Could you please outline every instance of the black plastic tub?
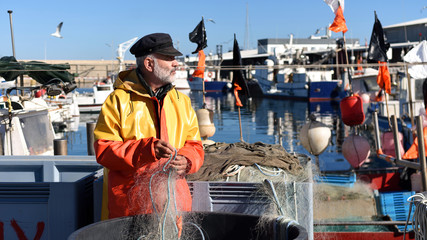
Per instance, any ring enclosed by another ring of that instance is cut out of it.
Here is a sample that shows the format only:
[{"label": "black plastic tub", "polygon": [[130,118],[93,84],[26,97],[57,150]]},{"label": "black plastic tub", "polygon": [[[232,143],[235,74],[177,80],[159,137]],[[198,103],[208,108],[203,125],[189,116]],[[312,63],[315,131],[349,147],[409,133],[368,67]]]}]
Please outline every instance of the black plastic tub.
[{"label": "black plastic tub", "polygon": [[[181,240],[189,239],[194,240],[202,239],[217,240],[230,239],[234,240],[239,239],[245,240],[256,239],[263,240],[268,239],[279,240],[303,240],[308,239],[308,235],[306,231],[303,227],[292,221],[287,221],[282,218],[278,218],[266,220],[262,220],[262,224],[259,224],[260,216],[229,213],[205,212],[192,212],[185,215]],[[89,225],[78,230],[69,236],[68,240],[103,240],[112,239],[116,240],[121,239],[125,240],[153,239],[152,237],[142,237],[148,229],[153,230],[153,228],[146,225],[143,223],[152,220],[153,215],[141,215],[129,217],[117,218],[99,222]],[[157,236],[154,239],[170,239],[170,237]]]}]

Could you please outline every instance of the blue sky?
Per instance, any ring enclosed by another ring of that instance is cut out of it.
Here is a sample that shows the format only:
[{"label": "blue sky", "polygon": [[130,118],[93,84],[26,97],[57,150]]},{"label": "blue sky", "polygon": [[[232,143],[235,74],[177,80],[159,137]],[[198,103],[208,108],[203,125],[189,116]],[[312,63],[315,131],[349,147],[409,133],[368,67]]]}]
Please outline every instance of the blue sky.
[{"label": "blue sky", "polygon": [[[139,38],[152,32],[166,32],[171,34],[176,46],[186,55],[192,56],[191,52],[195,50],[196,44],[189,42],[188,35],[202,18],[213,19],[215,23],[205,21],[208,39],[208,46],[204,51],[215,53],[217,44],[222,44],[224,52],[231,50],[234,32],[241,47],[245,47],[245,33],[248,28],[249,48],[255,48],[258,39],[269,38],[288,38],[291,33],[297,38],[307,38],[319,28],[324,27],[333,22],[334,14],[323,0],[249,0],[245,1],[235,0],[200,1],[192,0],[171,1],[167,0],[155,1],[134,0],[130,1],[94,0],[53,1],[49,0],[19,0],[7,1],[0,1],[0,56],[12,56],[12,49],[9,16],[6,10],[13,10],[12,15],[16,57],[20,60],[28,59],[41,60],[47,59],[64,60],[110,60],[117,55],[112,52],[111,43],[116,50],[118,44],[135,37]],[[363,44],[365,40],[369,41],[374,21],[374,9],[383,26],[427,17],[427,1],[421,0],[346,0],[344,13],[349,31],[346,34],[346,38],[359,38]],[[60,39],[50,36],[60,21],[64,22],[61,32],[64,38]],[[249,25],[246,29],[246,8],[248,8]],[[127,51],[124,58],[130,60],[134,57]],[[334,33],[332,37],[340,37],[343,35]]]}]

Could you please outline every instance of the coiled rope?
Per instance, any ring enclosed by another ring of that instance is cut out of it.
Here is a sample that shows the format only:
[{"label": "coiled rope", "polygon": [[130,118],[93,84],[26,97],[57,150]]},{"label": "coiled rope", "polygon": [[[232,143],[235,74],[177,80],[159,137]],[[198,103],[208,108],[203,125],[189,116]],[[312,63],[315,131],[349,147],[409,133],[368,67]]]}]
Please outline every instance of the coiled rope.
[{"label": "coiled rope", "polygon": [[422,193],[418,193],[416,194],[411,196],[406,200],[411,203],[410,204],[408,216],[405,226],[403,240],[405,240],[407,228],[411,213],[413,204],[415,206],[415,210],[413,215],[412,218],[412,225],[415,235],[415,239],[418,240],[425,240],[425,236],[427,228],[427,198]]}]

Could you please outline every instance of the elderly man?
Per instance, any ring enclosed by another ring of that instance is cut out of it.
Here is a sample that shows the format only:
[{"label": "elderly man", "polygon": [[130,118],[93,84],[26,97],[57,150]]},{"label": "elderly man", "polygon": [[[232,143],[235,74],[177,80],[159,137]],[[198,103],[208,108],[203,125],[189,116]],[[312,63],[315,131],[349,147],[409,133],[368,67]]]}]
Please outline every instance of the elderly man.
[{"label": "elderly man", "polygon": [[[175,76],[178,63],[174,58],[183,54],[174,48],[170,35],[163,33],[155,33],[143,37],[132,46],[130,52],[136,57],[137,69],[120,72],[118,78],[114,84],[115,90],[106,100],[102,107],[95,130],[95,149],[97,162],[105,167],[104,176],[104,190],[102,219],[141,214],[145,214],[162,211],[167,201],[172,196],[176,198],[177,211],[190,211],[192,202],[185,175],[197,172],[203,163],[204,153],[199,132],[197,118],[188,96],[176,90],[172,84]],[[173,179],[173,188],[168,191],[166,185]]]}]

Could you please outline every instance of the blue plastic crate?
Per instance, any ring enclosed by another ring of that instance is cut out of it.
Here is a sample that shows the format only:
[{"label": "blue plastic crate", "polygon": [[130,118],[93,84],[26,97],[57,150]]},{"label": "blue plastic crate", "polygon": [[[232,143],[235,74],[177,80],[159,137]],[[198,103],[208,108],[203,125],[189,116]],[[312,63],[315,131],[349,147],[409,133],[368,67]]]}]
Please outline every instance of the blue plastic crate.
[{"label": "blue plastic crate", "polygon": [[332,185],[350,187],[352,187],[356,181],[356,174],[354,173],[341,173],[337,174],[328,173],[321,175],[317,175],[312,178],[318,183],[324,183]]},{"label": "blue plastic crate", "polygon": [[[411,203],[406,200],[416,192],[412,191],[400,191],[398,192],[389,192],[381,193],[376,197],[378,209],[378,214],[386,216],[387,215],[394,221],[406,221],[408,216],[410,204]],[[401,231],[403,231],[405,226],[403,225],[397,225],[397,228]],[[414,205],[411,210],[411,217],[415,210]],[[408,226],[407,230],[412,230],[412,226]]]}]

